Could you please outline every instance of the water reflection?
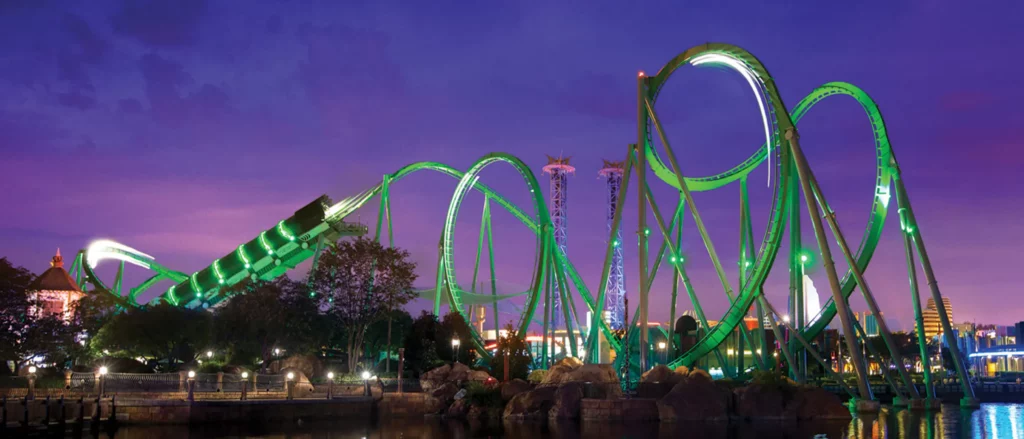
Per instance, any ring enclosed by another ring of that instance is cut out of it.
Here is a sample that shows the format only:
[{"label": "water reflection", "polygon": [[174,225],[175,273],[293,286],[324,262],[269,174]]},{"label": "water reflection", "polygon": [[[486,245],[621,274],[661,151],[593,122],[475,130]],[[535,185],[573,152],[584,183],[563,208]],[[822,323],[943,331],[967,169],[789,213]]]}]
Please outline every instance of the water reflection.
[{"label": "water reflection", "polygon": [[385,421],[375,424],[313,424],[278,426],[272,429],[250,428],[234,426],[208,426],[200,428],[172,427],[125,427],[112,434],[102,433],[97,437],[118,439],[211,438],[234,437],[273,439],[434,439],[492,438],[523,439],[659,438],[758,439],[808,439],[825,437],[837,439],[1024,439],[1024,404],[985,404],[978,410],[961,410],[955,405],[944,406],[941,413],[924,414],[902,410],[884,409],[878,415],[860,417],[850,422],[792,423],[757,422],[660,424],[656,422],[629,424],[584,422],[511,424],[409,419],[398,421]]}]

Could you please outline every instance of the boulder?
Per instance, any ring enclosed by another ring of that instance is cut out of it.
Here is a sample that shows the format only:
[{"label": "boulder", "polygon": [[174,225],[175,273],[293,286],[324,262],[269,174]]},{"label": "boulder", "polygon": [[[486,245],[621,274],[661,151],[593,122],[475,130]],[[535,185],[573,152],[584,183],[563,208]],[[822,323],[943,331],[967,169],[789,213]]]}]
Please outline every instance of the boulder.
[{"label": "boulder", "polygon": [[424,414],[435,414],[440,413],[448,407],[447,403],[438,398],[430,396],[425,399],[425,405]]},{"label": "boulder", "polygon": [[452,367],[446,364],[426,372],[421,377],[421,381],[433,383],[437,386],[446,381],[451,371]]},{"label": "boulder", "polygon": [[640,382],[645,383],[663,382],[676,381],[674,372],[671,369],[664,365],[659,364],[642,374]]},{"label": "boulder", "polygon": [[843,403],[839,397],[821,388],[811,387],[800,387],[787,403],[783,411],[783,416],[787,418],[804,419],[852,419],[852,415],[848,406]]},{"label": "boulder", "polygon": [[433,391],[431,395],[432,397],[437,399],[446,405],[453,401],[455,396],[460,390],[455,384],[451,383],[445,383]]},{"label": "boulder", "polygon": [[531,391],[522,393],[513,397],[511,401],[506,405],[504,413],[504,418],[509,419],[546,419],[551,408],[554,404],[554,396],[557,388],[553,386],[542,386]]},{"label": "boulder", "polygon": [[709,376],[691,373],[687,378],[675,385],[671,391],[657,402],[660,421],[669,422],[693,420],[728,420],[730,411],[731,393],[718,387]]},{"label": "boulder", "polygon": [[521,379],[514,379],[501,385],[501,395],[503,401],[507,402],[517,395],[531,390],[533,386],[527,382]]},{"label": "boulder", "polygon": [[782,419],[785,396],[782,390],[776,386],[768,386],[757,384],[752,384],[745,387],[738,388],[733,391],[736,405],[735,412],[737,416],[748,419]]},{"label": "boulder", "polygon": [[322,361],[314,355],[294,355],[289,357],[273,361],[269,366],[270,373],[287,373],[286,369],[289,369],[301,371],[306,377],[317,377],[322,375],[323,371]]},{"label": "boulder", "polygon": [[301,370],[293,368],[285,368],[280,370],[281,375],[287,376],[288,373],[293,373],[295,381],[295,396],[299,396],[305,393],[309,393],[314,389],[306,374],[301,371]]},{"label": "boulder", "polygon": [[562,382],[567,382],[571,381],[607,384],[618,384],[619,380],[614,368],[611,364],[585,364],[569,372]]},{"label": "boulder", "polygon": [[458,399],[449,407],[445,415],[450,418],[461,419],[466,417],[469,410],[469,406],[468,402],[464,399]]},{"label": "boulder", "polygon": [[569,382],[559,386],[554,394],[554,403],[548,413],[549,419],[578,419],[580,415],[581,403],[583,396],[583,383],[577,382]]},{"label": "boulder", "polygon": [[471,370],[469,373],[468,381],[487,382],[493,380],[490,374],[484,371]]},{"label": "boulder", "polygon": [[451,382],[461,382],[466,381],[470,378],[470,374],[472,371],[467,365],[460,363],[455,363],[451,368],[450,373],[446,376],[446,381]]},{"label": "boulder", "polygon": [[540,384],[542,386],[549,386],[553,385],[556,386],[562,383],[568,375],[573,370],[570,366],[558,364],[549,369]]}]

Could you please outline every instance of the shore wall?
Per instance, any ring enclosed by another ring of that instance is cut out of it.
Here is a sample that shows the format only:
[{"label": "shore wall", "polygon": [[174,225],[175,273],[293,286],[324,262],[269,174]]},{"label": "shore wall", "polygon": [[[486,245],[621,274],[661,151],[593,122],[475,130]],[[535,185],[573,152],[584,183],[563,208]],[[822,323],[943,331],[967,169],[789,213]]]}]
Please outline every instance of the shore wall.
[{"label": "shore wall", "polygon": [[627,421],[659,421],[659,414],[657,406],[657,400],[637,398],[635,399],[616,399],[612,400],[596,399],[585,399],[581,400],[580,419],[587,421],[607,421],[612,422]]}]

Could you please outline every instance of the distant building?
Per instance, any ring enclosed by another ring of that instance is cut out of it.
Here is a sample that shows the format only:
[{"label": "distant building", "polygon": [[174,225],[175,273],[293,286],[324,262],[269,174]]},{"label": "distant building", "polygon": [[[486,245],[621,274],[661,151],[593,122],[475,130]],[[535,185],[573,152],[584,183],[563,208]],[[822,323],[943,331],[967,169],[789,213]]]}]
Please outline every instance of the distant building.
[{"label": "distant building", "polygon": [[51,267],[41,274],[29,287],[30,297],[33,303],[31,313],[37,316],[46,316],[55,315],[66,321],[70,320],[73,309],[73,305],[85,295],[63,267],[63,260],[59,248],[50,263]]},{"label": "distant building", "polygon": [[[922,311],[924,327],[924,335],[927,340],[930,340],[943,332],[937,308],[933,299],[928,299],[926,309]],[[953,322],[953,310],[949,298],[943,297],[942,302],[945,308],[948,321]]]},{"label": "distant building", "polygon": [[878,318],[884,318],[884,313],[879,313],[879,316],[873,315],[869,310],[864,313],[862,325],[864,330],[867,337],[875,337],[879,336],[879,329]]}]

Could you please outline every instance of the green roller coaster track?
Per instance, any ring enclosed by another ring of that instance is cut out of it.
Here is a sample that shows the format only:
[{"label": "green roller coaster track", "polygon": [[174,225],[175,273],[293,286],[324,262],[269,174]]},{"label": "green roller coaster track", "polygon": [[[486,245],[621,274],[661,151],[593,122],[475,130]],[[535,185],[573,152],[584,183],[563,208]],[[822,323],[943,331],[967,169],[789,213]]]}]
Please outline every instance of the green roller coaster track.
[{"label": "green roller coaster track", "polygon": [[[189,307],[209,307],[228,299],[224,288],[247,279],[274,279],[311,257],[315,266],[320,249],[343,237],[367,234],[369,227],[344,221],[353,213],[376,199],[380,202],[374,238],[380,240],[386,217],[389,245],[394,245],[391,221],[390,187],[417,171],[434,171],[458,179],[438,242],[438,254],[433,311],[439,314],[442,300],[469,320],[464,303],[492,303],[497,314],[497,301],[511,297],[527,297],[517,328],[525,334],[539,308],[544,311],[543,363],[548,361],[552,292],[560,293],[568,337],[567,354],[596,362],[600,338],[624,361],[628,374],[648,369],[649,342],[647,326],[650,288],[662,265],[671,266],[673,322],[680,283],[704,331],[697,343],[668,362],[670,367],[694,365],[707,356],[714,356],[729,377],[743,374],[743,355],[734,362],[719,349],[731,334],[739,332],[741,345],[758,346],[753,368],[764,370],[773,367],[766,342],[768,327],[782,343],[780,347],[794,378],[805,379],[807,355],[825,364],[806,341],[814,339],[838,316],[845,335],[862,332],[851,315],[847,301],[858,289],[877,316],[878,308],[864,275],[877,247],[893,195],[896,200],[906,257],[911,298],[919,326],[921,317],[915,254],[937,307],[943,303],[878,105],[863,91],[849,83],[831,82],[817,88],[788,112],[769,72],[757,58],[739,47],[726,44],[707,44],[693,47],[672,59],[655,76],[639,75],[637,85],[637,142],[628,148],[621,193],[634,183],[637,206],[639,256],[639,304],[625,335],[613,333],[601,317],[605,302],[605,283],[623,214],[626,196],[619,196],[596,294],[592,294],[573,265],[555,245],[549,213],[535,175],[519,158],[501,152],[485,155],[464,172],[438,162],[415,162],[387,175],[374,187],[335,203],[324,195],[195,273],[187,274],[158,265],[152,256],[113,241],[98,241],[80,252],[71,270],[81,285],[90,284],[113,295],[123,307],[138,306],[138,296],[165,279],[176,282],[153,300]],[[760,105],[767,141],[750,157],[726,172],[700,178],[685,175],[654,106],[665,83],[681,67],[707,64],[727,67],[747,79]],[[851,96],[865,112],[872,126],[876,159],[876,175],[867,225],[855,250],[848,245],[802,151],[796,125],[813,106],[831,96]],[[494,256],[491,206],[504,208],[536,235],[534,269],[528,290],[499,296],[494,281]],[[801,305],[792,326],[785,321],[764,295],[764,284],[780,252],[787,227],[790,240],[786,267],[790,274],[790,296],[802,304],[802,273],[809,254],[823,263],[832,295],[818,316],[804,316]],[[727,276],[691,193],[718,190],[738,182],[740,203],[740,274],[736,288]],[[685,213],[692,217],[730,306],[715,325],[710,325],[692,285],[679,249]],[[471,289],[460,288],[454,267],[454,231],[463,199],[473,189],[485,196]],[[750,173],[767,162],[774,193],[765,234],[756,246],[753,238],[747,182]],[[532,212],[527,212],[478,180],[485,167],[501,162],[517,170],[531,195]],[[647,172],[679,191],[678,204],[668,222],[655,202]],[[852,395],[873,399],[857,337],[844,337],[858,376],[857,389],[845,388]],[[147,280],[123,294],[122,281],[126,262],[155,272]],[[879,319],[881,331],[910,397],[918,397],[883,321]],[[98,277],[93,268],[108,258],[121,263],[111,287]],[[476,290],[482,252],[487,251],[491,294]],[[816,240],[811,246],[801,242],[800,221],[802,208],[810,217]],[[651,259],[649,248],[648,208],[653,213],[656,230],[664,239]],[[583,326],[571,293],[574,289],[593,319]],[[832,244],[849,267],[841,279],[833,264]],[[752,333],[742,322],[751,307],[756,307],[759,325]],[[481,335],[474,331],[473,343],[481,356],[490,357]],[[943,308],[939,312],[945,335],[953,333]],[[955,362],[961,382],[968,383],[962,362]],[[897,395],[903,395],[894,378],[886,376]],[[965,402],[973,398],[973,388],[964,385]],[[586,351],[577,353],[577,335]],[[831,230],[834,243],[828,242],[825,229]],[[926,386],[928,397],[934,397],[932,386]],[[927,355],[922,355],[928,375]]]}]

